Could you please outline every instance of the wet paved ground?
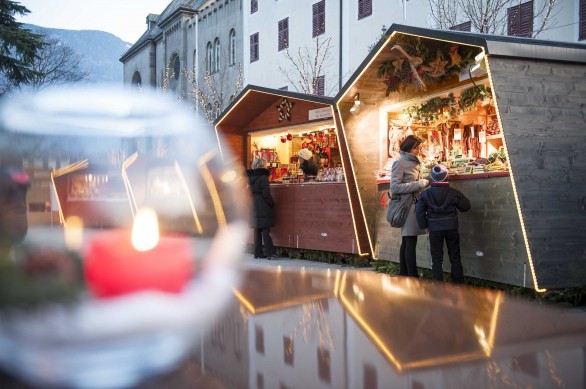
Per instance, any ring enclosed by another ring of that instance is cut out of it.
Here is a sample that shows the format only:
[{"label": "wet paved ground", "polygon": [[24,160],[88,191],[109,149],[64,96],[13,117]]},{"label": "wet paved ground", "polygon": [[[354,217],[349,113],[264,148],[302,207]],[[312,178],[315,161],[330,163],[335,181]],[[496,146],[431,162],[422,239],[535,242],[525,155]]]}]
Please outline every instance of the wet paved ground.
[{"label": "wet paved ground", "polygon": [[[345,266],[327,263],[298,259],[294,259],[286,257],[281,257],[277,259],[268,260],[265,258],[254,258],[253,254],[245,253],[245,260],[246,266],[253,267],[276,267],[280,266],[283,268],[296,268],[309,270],[314,269],[337,269],[348,270],[373,271],[374,267],[360,268],[349,266]],[[554,306],[568,311],[568,312],[586,316],[586,306],[575,307],[570,304],[562,303],[558,304],[552,303],[550,304]]]}]

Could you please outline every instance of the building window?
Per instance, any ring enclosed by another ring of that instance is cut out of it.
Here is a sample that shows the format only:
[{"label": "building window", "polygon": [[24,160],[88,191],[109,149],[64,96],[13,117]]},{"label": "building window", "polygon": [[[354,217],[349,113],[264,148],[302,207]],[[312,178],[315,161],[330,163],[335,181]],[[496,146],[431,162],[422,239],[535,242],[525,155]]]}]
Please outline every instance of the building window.
[{"label": "building window", "polygon": [[579,16],[578,16],[580,19],[579,23],[579,27],[578,27],[580,30],[578,34],[578,41],[582,41],[586,39],[586,0],[580,0],[580,5]]},{"label": "building window", "polygon": [[255,347],[257,352],[264,355],[265,351],[264,340],[264,333],[263,328],[259,326],[255,326]]},{"label": "building window", "polygon": [[325,78],[322,74],[322,76],[315,77],[313,81],[313,93],[316,95],[320,96],[324,96],[325,94]]},{"label": "building window", "polygon": [[178,80],[179,79],[180,71],[180,60],[178,55],[177,54],[173,54],[175,55],[172,58],[172,62],[173,76],[174,80]]},{"label": "building window", "polygon": [[294,365],[294,342],[292,337],[283,337],[283,338],[284,360],[285,364],[292,366]]},{"label": "building window", "polygon": [[140,72],[136,71],[133,76],[131,82],[132,86],[140,89],[142,85],[141,80]]},{"label": "building window", "polygon": [[213,61],[213,52],[212,43],[208,42],[206,46],[206,72],[208,73],[212,73],[214,68]]},{"label": "building window", "polygon": [[372,15],[372,0],[358,0],[358,18],[359,20]]},{"label": "building window", "polygon": [[325,33],[325,0],[320,1],[320,2],[313,4],[313,26],[312,37],[315,37]]},{"label": "building window", "polygon": [[194,50],[193,53],[193,68],[194,72],[197,67],[198,66],[197,61],[197,50]]},{"label": "building window", "polygon": [[318,375],[321,381],[328,383],[332,382],[331,381],[331,362],[330,355],[329,351],[325,349],[320,347],[317,351],[318,367]]},{"label": "building window", "polygon": [[378,386],[377,370],[374,366],[369,364],[365,364],[364,366],[363,364],[363,387],[366,388],[377,388]]},{"label": "building window", "polygon": [[236,52],[236,34],[234,29],[231,29],[229,35],[229,65],[231,66],[235,64],[236,55],[235,50]]},{"label": "building window", "polygon": [[526,37],[532,37],[533,21],[533,1],[529,1],[513,7],[508,8],[508,35]]},{"label": "building window", "polygon": [[285,49],[289,47],[288,42],[288,36],[289,38],[288,29],[288,18],[287,18],[280,20],[278,23],[278,51],[284,50]]},{"label": "building window", "polygon": [[250,4],[251,14],[252,14],[258,11],[258,0],[251,0]]},{"label": "building window", "polygon": [[450,27],[450,30],[462,31],[466,31],[470,32],[471,30],[471,22],[469,21],[464,23],[463,23]]},{"label": "building window", "polygon": [[213,59],[214,65],[214,72],[218,72],[220,68],[220,42],[219,38],[215,38],[213,47],[214,55],[214,61]]},{"label": "building window", "polygon": [[251,35],[250,38],[250,61],[251,63],[256,61],[259,60],[259,34],[258,32],[256,33]]}]

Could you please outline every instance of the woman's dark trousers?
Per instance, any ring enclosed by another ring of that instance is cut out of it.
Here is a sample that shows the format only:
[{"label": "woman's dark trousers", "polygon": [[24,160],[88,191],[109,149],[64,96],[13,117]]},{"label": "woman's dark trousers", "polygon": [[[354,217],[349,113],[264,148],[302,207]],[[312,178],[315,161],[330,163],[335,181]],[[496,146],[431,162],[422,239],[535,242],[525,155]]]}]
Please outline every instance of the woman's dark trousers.
[{"label": "woman's dark trousers", "polygon": [[417,236],[402,236],[402,242],[400,248],[400,260],[399,275],[414,277],[418,277],[418,274],[416,260],[416,254]]},{"label": "woman's dark trousers", "polygon": [[270,228],[256,228],[254,234],[254,257],[261,257],[263,254],[263,241],[264,243],[264,254],[268,257],[274,255],[274,248],[272,239],[270,235]]},{"label": "woman's dark trousers", "polygon": [[443,270],[442,266],[443,260],[443,245],[445,240],[447,246],[448,254],[451,265],[451,275],[453,283],[463,283],[464,281],[463,268],[460,253],[460,241],[458,229],[450,229],[452,230],[436,231],[430,231],[429,235],[431,256],[432,258],[432,276],[434,280],[443,281]]}]

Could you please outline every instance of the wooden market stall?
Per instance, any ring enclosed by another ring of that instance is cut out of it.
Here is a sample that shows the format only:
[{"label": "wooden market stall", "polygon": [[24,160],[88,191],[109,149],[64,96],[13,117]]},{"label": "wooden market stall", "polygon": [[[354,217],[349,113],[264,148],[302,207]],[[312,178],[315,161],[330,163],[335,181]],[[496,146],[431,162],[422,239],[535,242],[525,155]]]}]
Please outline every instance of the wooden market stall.
[{"label": "wooden market stall", "polygon": [[[248,85],[225,110],[214,124],[224,158],[236,158],[245,169],[250,168],[252,160],[257,157],[263,157],[269,161],[271,191],[276,203],[275,212],[275,226],[270,230],[275,246],[280,247],[368,255],[370,249],[362,216],[357,219],[353,216],[360,208],[354,184],[349,191],[348,180],[353,180],[348,165],[348,158],[343,139],[339,138],[334,118],[333,99]],[[303,147],[312,148],[321,168],[315,180],[303,182],[298,166],[297,152]]]},{"label": "wooden market stall", "polygon": [[[586,141],[586,45],[393,25],[337,95],[336,104],[340,116],[339,131],[348,143],[349,155],[374,258],[399,262],[400,230],[389,227],[385,219],[385,207],[379,202],[388,189],[392,161],[398,157],[398,145],[405,136],[412,133],[423,139],[422,176],[437,160],[449,166],[451,185],[466,194],[472,201],[472,210],[460,216],[461,251],[466,276],[537,289],[583,286],[586,282],[584,239],[586,235]],[[418,245],[418,267],[431,268],[428,240],[420,239]],[[444,270],[450,269],[446,257]]]}]

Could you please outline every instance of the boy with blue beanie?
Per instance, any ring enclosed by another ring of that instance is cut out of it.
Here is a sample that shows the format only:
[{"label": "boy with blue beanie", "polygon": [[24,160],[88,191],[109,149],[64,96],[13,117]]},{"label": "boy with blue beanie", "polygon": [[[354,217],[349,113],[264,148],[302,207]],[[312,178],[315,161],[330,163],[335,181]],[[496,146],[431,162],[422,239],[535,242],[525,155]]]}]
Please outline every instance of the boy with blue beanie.
[{"label": "boy with blue beanie", "polygon": [[470,201],[463,193],[449,186],[448,178],[448,170],[444,165],[438,164],[433,167],[430,172],[431,184],[427,189],[420,193],[416,206],[416,217],[420,228],[429,233],[430,248],[432,260],[432,276],[434,280],[443,281],[443,245],[445,240],[451,265],[451,272],[452,282],[460,284],[464,282],[464,276],[460,253],[460,241],[458,227],[458,211],[465,212],[470,209]]}]

